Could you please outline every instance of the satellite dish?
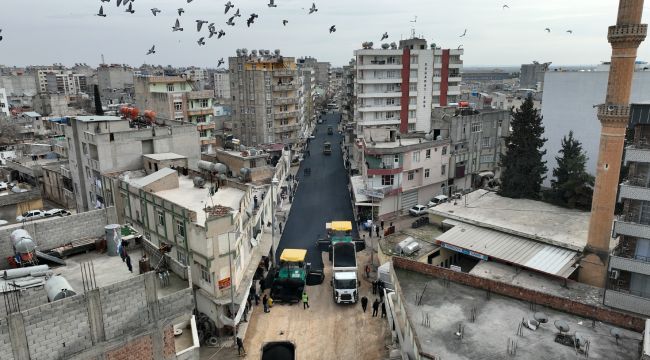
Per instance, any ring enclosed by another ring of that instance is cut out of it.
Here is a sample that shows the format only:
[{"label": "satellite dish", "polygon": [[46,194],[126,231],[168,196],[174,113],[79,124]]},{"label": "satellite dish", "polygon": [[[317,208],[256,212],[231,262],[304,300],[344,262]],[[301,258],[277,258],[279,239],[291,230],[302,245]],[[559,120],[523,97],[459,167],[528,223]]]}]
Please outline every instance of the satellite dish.
[{"label": "satellite dish", "polygon": [[545,313],[541,312],[536,312],[534,315],[534,319],[537,320],[540,324],[547,323],[548,321],[548,317]]},{"label": "satellite dish", "polygon": [[566,333],[570,331],[570,327],[566,321],[562,320],[556,320],[554,323],[555,327],[561,332],[559,333]]},{"label": "satellite dish", "polygon": [[622,336],[622,331],[618,328],[612,328],[610,330],[610,334],[616,339],[616,343],[618,346],[618,341]]},{"label": "satellite dish", "polygon": [[576,344],[578,347],[582,347],[583,346],[587,343],[588,339],[585,334],[578,332],[576,332],[574,337],[575,337]]}]

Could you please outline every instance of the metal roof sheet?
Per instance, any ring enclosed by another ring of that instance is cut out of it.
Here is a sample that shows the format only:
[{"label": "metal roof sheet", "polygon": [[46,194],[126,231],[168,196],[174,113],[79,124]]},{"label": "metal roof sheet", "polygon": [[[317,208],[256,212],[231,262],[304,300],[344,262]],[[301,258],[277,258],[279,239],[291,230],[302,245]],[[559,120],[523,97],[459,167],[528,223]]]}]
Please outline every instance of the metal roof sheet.
[{"label": "metal roof sheet", "polygon": [[449,244],[466,250],[511,263],[537,271],[566,278],[576,269],[572,266],[577,262],[579,252],[563,248],[489,229],[463,223],[460,223],[436,238],[436,242]]}]

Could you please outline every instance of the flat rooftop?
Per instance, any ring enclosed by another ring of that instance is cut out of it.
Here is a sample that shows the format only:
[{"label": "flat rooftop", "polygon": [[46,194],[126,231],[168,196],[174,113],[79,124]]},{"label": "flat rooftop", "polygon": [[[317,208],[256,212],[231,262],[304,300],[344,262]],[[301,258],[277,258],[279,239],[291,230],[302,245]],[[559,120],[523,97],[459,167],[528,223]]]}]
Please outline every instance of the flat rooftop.
[{"label": "flat rooftop", "polygon": [[104,116],[94,115],[90,115],[88,116],[74,116],[75,119],[79,121],[86,122],[94,122],[109,121],[113,121],[124,120],[124,119],[118,116]]},{"label": "flat rooftop", "polygon": [[[413,238],[421,245],[421,249],[410,256],[404,255],[399,255],[407,258],[418,259],[424,257],[426,263],[426,256],[428,255],[440,247],[434,243],[436,237],[442,233],[438,226],[430,225],[425,225],[417,228],[406,227],[393,234],[383,237],[379,242],[379,243],[384,254],[391,255],[398,255],[394,251],[396,245],[403,240],[409,237]],[[367,232],[360,231],[360,235],[367,235]]]},{"label": "flat rooftop", "polygon": [[197,215],[196,223],[204,227],[206,216],[204,208],[219,205],[232,208],[234,212],[239,212],[240,200],[244,197],[245,192],[233,187],[221,187],[211,197],[209,194],[209,183],[203,188],[198,188],[194,186],[193,179],[187,176],[179,176],[179,187],[175,189],[159,191],[154,194],[164,199],[195,212]]},{"label": "flat rooftop", "polygon": [[430,213],[474,225],[488,228],[558,246],[578,251],[582,251],[586,245],[590,212],[568,209],[535,200],[506,198],[498,195],[494,192],[480,189],[467,194],[457,201],[451,201],[429,209]]},{"label": "flat rooftop", "polygon": [[156,153],[154,154],[147,154],[143,155],[143,157],[159,161],[167,160],[171,160],[187,158],[187,156],[182,155],[174,153]]},{"label": "flat rooftop", "polygon": [[[622,335],[617,346],[615,338],[610,334],[612,326],[598,321],[593,328],[591,320],[539,306],[533,311],[530,307],[530,303],[494,294],[487,299],[485,291],[451,282],[446,286],[442,280],[398,268],[395,272],[402,291],[402,297],[408,318],[421,347],[421,351],[445,359],[467,360],[474,359],[508,359],[507,350],[508,339],[517,341],[516,359],[531,360],[545,359],[564,360],[574,360],[578,357],[574,348],[555,342],[555,337],[558,332],[553,324],[557,320],[564,320],[570,327],[569,334],[573,335],[577,332],[590,341],[588,354],[590,359],[610,359],[627,360],[638,359],[642,335],[631,331],[620,329]],[[541,326],[535,331],[523,328],[523,336],[516,335],[521,319],[532,319],[535,311],[543,312],[548,316],[549,322]],[[464,326],[463,338],[456,336],[460,323]],[[429,324],[425,326],[422,319],[426,316],[430,317]],[[416,297],[422,296],[421,305],[417,305]],[[475,321],[471,321],[472,310],[475,309]]]}]

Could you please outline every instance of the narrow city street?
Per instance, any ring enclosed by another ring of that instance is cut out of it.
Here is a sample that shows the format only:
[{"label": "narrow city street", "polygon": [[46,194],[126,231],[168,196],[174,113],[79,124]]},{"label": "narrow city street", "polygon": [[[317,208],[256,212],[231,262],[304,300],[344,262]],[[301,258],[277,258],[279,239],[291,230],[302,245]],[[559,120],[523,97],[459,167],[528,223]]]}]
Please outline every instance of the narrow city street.
[{"label": "narrow city street", "polygon": [[[302,248],[308,250],[307,261],[311,263],[313,269],[321,269],[323,266],[320,253],[316,247],[316,240],[325,234],[325,223],[334,220],[349,220],[355,223],[352,210],[350,195],[348,191],[348,178],[344,167],[340,143],[342,136],[337,132],[340,113],[328,113],[324,118],[324,122],[316,126],[315,138],[311,140],[308,149],[310,153],[301,164],[298,173],[299,184],[287,223],[283,224],[283,232],[278,247],[277,256],[279,257],[284,248]],[[326,140],[332,144],[332,155],[323,155],[323,144]],[[333,135],[327,135],[328,126],[333,127]],[[307,176],[304,169],[311,169],[311,173]],[[356,223],[353,227],[356,236]]]}]

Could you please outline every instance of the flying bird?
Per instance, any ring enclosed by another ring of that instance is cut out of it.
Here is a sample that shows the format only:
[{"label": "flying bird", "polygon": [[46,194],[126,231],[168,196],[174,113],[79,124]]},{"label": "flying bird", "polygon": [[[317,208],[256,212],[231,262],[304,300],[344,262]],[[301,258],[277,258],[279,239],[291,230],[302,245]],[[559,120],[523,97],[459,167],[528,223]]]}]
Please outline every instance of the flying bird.
[{"label": "flying bird", "polygon": [[[0,41],[2,41],[3,37],[1,35],[0,37]],[[0,29],[0,34],[2,31],[2,29]]]},{"label": "flying bird", "polygon": [[101,2],[109,2],[112,0],[101,0]]},{"label": "flying bird", "polygon": [[[117,7],[118,7],[122,4],[122,0],[117,0]],[[126,0],[125,3],[126,5]]]},{"label": "flying bird", "polygon": [[269,3],[267,5],[268,7],[273,8],[277,7],[276,3],[275,5],[275,0],[269,0]]},{"label": "flying bird", "polygon": [[197,24],[197,32],[200,32],[202,28],[203,24],[207,24],[208,22],[209,21],[199,20],[195,20]]},{"label": "flying bird", "polygon": [[381,41],[388,38],[389,37],[387,32],[385,32],[382,36],[380,40]]},{"label": "flying bird", "polygon": [[258,15],[254,13],[253,12],[247,20],[247,27],[251,27],[249,26],[254,23],[254,21],[258,16]]},{"label": "flying bird", "polygon": [[218,64],[217,67],[220,67],[223,63],[224,65],[224,59],[222,58],[218,60]]},{"label": "flying bird", "polygon": [[239,8],[238,8],[235,13],[234,16],[235,17],[241,17],[240,10]]},{"label": "flying bird", "polygon": [[288,22],[288,20],[283,20],[282,22],[284,27],[285,25],[286,27],[286,25]]},{"label": "flying bird", "polygon": [[551,29],[547,27],[546,29],[545,27],[545,32],[546,30],[549,34],[551,31]]},{"label": "flying bird", "polygon": [[502,8],[503,9],[508,8],[510,7],[506,4],[504,4]]},{"label": "flying bird", "polygon": [[309,14],[311,14],[319,10],[316,7],[315,3],[312,3],[312,7],[309,10]]},{"label": "flying bird", "polygon": [[103,6],[100,6],[100,8],[98,14],[95,15],[102,17],[106,17],[106,15],[103,10]]},{"label": "flying bird", "polygon": [[152,8],[151,11],[154,16],[158,16],[156,15],[162,11],[157,8]]},{"label": "flying bird", "polygon": [[182,8],[178,8],[177,11],[179,16],[180,16],[186,11]]},{"label": "flying bird", "polygon": [[336,32],[336,30],[335,25],[333,25],[329,28],[329,33],[332,34],[330,33]]},{"label": "flying bird", "polygon": [[183,31],[183,29],[180,25],[180,23],[178,19],[176,19],[175,24],[172,28],[172,29],[174,32],[177,31]]},{"label": "flying bird", "polygon": [[231,2],[232,1],[228,1],[225,5],[225,10],[224,14],[227,14],[230,9],[235,7],[234,6]]},{"label": "flying bird", "polygon": [[192,2],[194,0],[187,0],[187,2],[188,4]]},{"label": "flying bird", "polygon": [[224,30],[220,29],[218,33],[218,37],[217,38],[219,39],[225,35],[226,34]]},{"label": "flying bird", "polygon": [[463,46],[462,44],[458,46],[457,50],[461,50]]},{"label": "flying bird", "polygon": [[466,36],[467,30],[466,28],[463,33],[464,34],[462,34],[458,37],[462,37]]},{"label": "flying bird", "polygon": [[567,30],[566,32],[570,34],[574,33],[573,32],[572,30]]},{"label": "flying bird", "polygon": [[197,42],[199,46],[201,46],[205,45],[204,38],[205,37],[200,37],[202,38],[199,38]]},{"label": "flying bird", "polygon": [[147,51],[146,55],[154,54],[156,53],[155,49],[155,45],[154,45]]},{"label": "flying bird", "polygon": [[132,3],[129,3],[129,4],[128,8],[124,11],[132,14],[135,12],[132,7]]},{"label": "flying bird", "polygon": [[234,20],[235,16],[231,16],[233,17],[230,17],[226,23],[226,24],[231,26],[235,26],[235,24],[233,20]]}]

